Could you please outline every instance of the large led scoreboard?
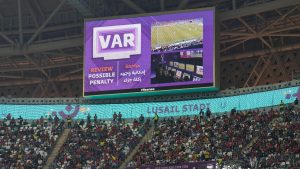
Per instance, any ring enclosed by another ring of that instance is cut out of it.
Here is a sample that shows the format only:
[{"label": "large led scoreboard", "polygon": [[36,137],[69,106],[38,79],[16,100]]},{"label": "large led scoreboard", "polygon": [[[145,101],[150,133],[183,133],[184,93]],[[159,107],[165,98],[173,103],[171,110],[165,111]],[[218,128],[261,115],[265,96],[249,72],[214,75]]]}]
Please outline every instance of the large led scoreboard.
[{"label": "large led scoreboard", "polygon": [[116,19],[112,18],[85,20],[84,27],[84,79],[83,84],[84,88],[83,92],[84,96],[93,97],[107,97],[111,96],[115,97],[178,93],[187,92],[192,92],[211,89],[218,89],[217,76],[215,34],[215,12],[214,8],[198,10],[180,11],[169,13],[161,13],[149,14],[142,16],[128,16]]}]

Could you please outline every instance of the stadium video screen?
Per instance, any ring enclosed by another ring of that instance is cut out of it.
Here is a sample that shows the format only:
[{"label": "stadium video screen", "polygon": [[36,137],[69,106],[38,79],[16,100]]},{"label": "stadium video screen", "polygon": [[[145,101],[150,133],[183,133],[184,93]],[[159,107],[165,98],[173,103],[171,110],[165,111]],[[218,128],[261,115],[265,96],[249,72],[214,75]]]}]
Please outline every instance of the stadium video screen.
[{"label": "stadium video screen", "polygon": [[[159,14],[151,14],[144,16],[125,17],[117,19],[93,19],[85,20],[84,27],[84,96],[94,96],[123,94],[168,91],[174,89],[181,90],[206,87],[216,87],[215,82],[215,69],[215,10],[211,7],[210,9],[181,11]],[[194,75],[201,75],[201,79],[194,80]],[[189,77],[184,79],[183,74]],[[176,70],[180,69],[180,73]]]}]

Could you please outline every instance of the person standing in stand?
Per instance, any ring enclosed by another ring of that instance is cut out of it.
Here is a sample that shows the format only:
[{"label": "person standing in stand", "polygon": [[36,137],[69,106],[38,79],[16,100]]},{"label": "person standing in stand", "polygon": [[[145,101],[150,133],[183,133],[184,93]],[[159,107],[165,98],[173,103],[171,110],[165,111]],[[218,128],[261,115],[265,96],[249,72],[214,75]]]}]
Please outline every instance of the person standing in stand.
[{"label": "person standing in stand", "polygon": [[55,127],[56,126],[58,126],[59,119],[57,115],[55,115],[54,120]]},{"label": "person standing in stand", "polygon": [[91,121],[91,117],[89,113],[87,117],[87,125],[90,126]]},{"label": "person standing in stand", "polygon": [[70,116],[68,116],[67,119],[68,128],[71,128],[72,122],[72,120]]},{"label": "person standing in stand", "polygon": [[121,112],[119,112],[118,117],[118,122],[121,123],[122,121],[122,116]]},{"label": "person standing in stand", "polygon": [[154,119],[153,117],[155,127],[157,127],[157,122],[158,124],[159,117],[156,111],[154,117]]},{"label": "person standing in stand", "polygon": [[299,103],[298,98],[296,98],[294,102],[294,104],[296,107]]},{"label": "person standing in stand", "polygon": [[279,105],[280,111],[283,111],[285,107],[285,105],[283,101],[282,99]]},{"label": "person standing in stand", "polygon": [[95,113],[94,118],[94,123],[97,124],[97,115]]},{"label": "person standing in stand", "polygon": [[142,125],[144,122],[144,117],[142,113],[139,118],[139,121]]},{"label": "person standing in stand", "polygon": [[212,113],[211,114],[211,110],[208,108],[207,107],[206,114],[207,118],[210,118]]},{"label": "person standing in stand", "polygon": [[11,120],[11,116],[12,117],[10,113],[8,114],[7,114],[6,118],[7,120]]},{"label": "person standing in stand", "polygon": [[204,112],[202,107],[199,113],[200,118],[200,122],[202,122],[204,117]]},{"label": "person standing in stand", "polygon": [[113,117],[113,121],[115,122],[117,118],[117,116],[116,112],[114,112]]},{"label": "person standing in stand", "polygon": [[49,115],[48,120],[49,125],[53,125],[52,122],[53,124],[53,119],[51,115]]}]

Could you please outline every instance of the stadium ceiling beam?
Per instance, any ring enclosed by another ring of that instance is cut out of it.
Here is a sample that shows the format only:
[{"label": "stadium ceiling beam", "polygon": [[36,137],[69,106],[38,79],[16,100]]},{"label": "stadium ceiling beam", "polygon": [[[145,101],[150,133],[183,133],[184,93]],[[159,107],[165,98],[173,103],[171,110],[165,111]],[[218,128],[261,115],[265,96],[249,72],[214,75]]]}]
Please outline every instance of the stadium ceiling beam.
[{"label": "stadium ceiling beam", "polygon": [[13,45],[16,43],[11,39],[5,34],[1,32],[0,31],[0,36],[3,38],[12,45]]},{"label": "stadium ceiling beam", "polygon": [[178,5],[177,10],[180,10],[186,7],[186,6],[189,2],[189,0],[181,0],[180,4]]},{"label": "stadium ceiling beam", "polygon": [[222,44],[224,44],[230,42],[234,42],[246,39],[248,37],[242,36],[238,36],[240,37],[231,37],[226,39],[222,39],[220,42]]},{"label": "stadium ceiling beam", "polygon": [[300,4],[300,1],[296,0],[276,0],[274,1],[273,1],[257,5],[250,6],[236,9],[237,10],[232,10],[225,12],[220,15],[220,19],[224,21],[225,20],[233,19],[239,17],[247,16],[264,12],[286,7],[293,6]]},{"label": "stadium ceiling beam", "polygon": [[37,69],[41,72],[42,72],[42,74],[46,75],[44,76],[48,78],[49,76],[47,72],[43,69],[42,69],[40,65],[34,61],[31,57],[25,54],[24,56],[33,64],[36,68]]},{"label": "stadium ceiling beam", "polygon": [[238,19],[242,24],[246,26],[246,28],[252,32],[254,37],[258,37],[263,43],[271,49],[272,49],[272,46],[267,42],[266,41],[262,36],[257,34],[258,32],[254,30],[251,26],[248,26],[250,25],[246,23],[242,18],[238,18]]},{"label": "stadium ceiling beam", "polygon": [[[295,22],[292,20],[287,16],[286,15],[286,19],[294,25],[295,25]],[[278,9],[274,10],[281,16],[285,14],[281,14],[283,13],[278,10]]]},{"label": "stadium ceiling beam", "polygon": [[284,46],[274,47],[271,49],[262,49],[260,50],[247,52],[235,54],[233,55],[228,55],[222,56],[220,57],[220,61],[223,62],[237,60],[245,59],[250,58],[262,56],[268,55],[272,53],[278,53],[290,51],[300,49],[300,45],[299,43],[297,44],[288,45]]},{"label": "stadium ceiling beam", "polygon": [[261,15],[260,14],[256,14],[256,16],[264,22],[266,22],[266,19]]},{"label": "stadium ceiling beam", "polygon": [[82,16],[87,17],[92,17],[96,16],[91,10],[86,2],[81,0],[67,0],[69,5],[71,6],[79,12]]},{"label": "stadium ceiling beam", "polygon": [[[53,31],[67,29],[77,27],[82,27],[82,23],[70,23],[72,24],[67,24],[63,25],[53,26],[47,27],[43,29],[43,32],[49,31]],[[18,31],[14,30],[10,30],[12,31],[4,31],[0,32],[1,33],[5,34],[6,35],[13,35],[18,33]],[[23,30],[23,33],[26,34],[32,34],[36,32],[36,29],[34,29],[30,28],[32,29],[27,29]]]},{"label": "stadium ceiling beam", "polygon": [[249,36],[253,35],[253,34],[246,32],[238,32],[224,31],[225,32],[220,32],[220,35],[223,36],[229,35],[232,36]]},{"label": "stadium ceiling beam", "polygon": [[286,33],[280,33],[276,34],[271,34],[267,36],[272,36],[285,37],[300,37],[300,34]]},{"label": "stadium ceiling beam", "polygon": [[22,18],[22,0],[17,0],[18,16],[18,21],[19,37],[19,41],[20,45],[23,45],[23,33]]},{"label": "stadium ceiling beam", "polygon": [[38,28],[39,27],[39,23],[37,18],[38,14],[34,11],[34,9],[32,5],[32,2],[30,0],[26,0],[24,1],[25,3],[26,4],[31,16],[32,16],[35,27]]},{"label": "stadium ceiling beam", "polygon": [[0,12],[0,19],[3,20],[4,18],[3,14]]},{"label": "stadium ceiling beam", "polygon": [[61,74],[58,76],[56,77],[59,78],[60,78],[71,75],[72,74],[82,71],[84,69],[81,67],[79,68],[78,68],[74,70],[72,70],[63,74]]},{"label": "stadium ceiling beam", "polygon": [[[33,80],[15,80],[5,81],[1,81],[0,84],[1,87],[6,86],[11,86],[26,85],[30,85],[44,83],[45,81],[44,79],[35,79]],[[75,75],[77,76],[73,76],[58,78],[50,78],[46,81],[48,82],[59,82],[68,81],[81,80],[83,79],[82,75]]]},{"label": "stadium ceiling beam", "polygon": [[222,53],[230,49],[243,43],[249,40],[250,39],[252,38],[250,37],[246,37],[248,38],[243,38],[243,39],[231,45],[220,50],[221,54]]},{"label": "stadium ceiling beam", "polygon": [[165,0],[160,0],[160,7],[161,11],[164,11],[165,9]]},{"label": "stadium ceiling beam", "polygon": [[32,2],[32,6],[33,4],[36,8],[39,14],[40,17],[41,15],[41,19],[44,20],[46,18],[44,13],[38,1],[39,0],[29,0]]},{"label": "stadium ceiling beam", "polygon": [[[280,32],[284,30],[286,30],[286,28],[281,29],[269,30],[269,28],[274,26],[275,25],[280,21],[281,21],[287,17],[296,10],[298,9],[298,6],[295,6],[295,7],[290,10],[289,10],[271,23],[267,26],[262,29],[257,31],[242,19],[243,18],[237,17],[237,20],[243,24],[241,25],[244,25],[246,29],[246,31],[248,31],[253,35],[244,36],[246,35],[237,35],[239,36],[243,36],[245,37],[237,38],[241,40],[237,41],[229,46],[226,47],[226,45],[222,50],[221,48],[221,52],[224,52],[245,42],[252,39],[259,39],[262,43],[273,51],[272,42],[270,39],[271,43],[271,44],[265,40],[264,36],[267,36],[272,37],[268,35],[270,35],[275,32]],[[288,27],[289,30],[296,29],[294,28],[300,25],[295,25],[297,26]],[[220,42],[224,44],[226,43],[222,42]],[[244,33],[244,30],[243,32],[240,33]],[[233,36],[233,34],[230,35]],[[237,34],[239,33],[234,33]]]},{"label": "stadium ceiling beam", "polygon": [[39,93],[39,97],[45,97],[46,92],[48,92],[49,88],[49,83],[52,83],[50,82],[47,83],[47,82],[42,83],[45,85],[42,87],[42,91]]},{"label": "stadium ceiling beam", "polygon": [[38,53],[43,52],[56,50],[69,48],[76,47],[82,47],[82,37],[78,37],[76,38],[64,39],[56,41],[52,41],[41,43],[32,44],[26,48],[18,48],[4,47],[0,47],[0,57],[3,57],[15,55],[20,55],[27,54]]},{"label": "stadium ceiling beam", "polygon": [[[272,36],[272,34],[275,34],[281,32],[292,30],[298,29],[300,28],[300,24],[297,25],[289,27],[278,28],[270,30],[269,30],[266,32],[260,34],[260,35],[265,36]],[[231,36],[252,36],[253,34],[246,32],[238,32],[228,31],[227,31],[220,32],[220,35],[223,36],[228,36],[226,35]],[[222,44],[222,41],[221,42]]]},{"label": "stadium ceiling beam", "polygon": [[233,11],[234,10],[236,10],[236,0],[231,0],[232,4]]},{"label": "stadium ceiling beam", "polygon": [[135,10],[136,12],[141,13],[145,13],[147,12],[136,4],[137,3],[132,2],[132,0],[122,0],[122,2],[129,6],[131,8]]},{"label": "stadium ceiling beam", "polygon": [[39,77],[33,77],[27,76],[13,75],[0,75],[0,78],[4,78],[15,79],[28,79],[37,80],[41,80],[41,78]]},{"label": "stadium ceiling beam", "polygon": [[261,30],[258,32],[261,33],[266,32],[269,28],[273,26],[281,20],[285,18],[290,14],[296,10],[297,8],[298,10],[298,6],[296,6],[290,10],[283,15],[280,16],[280,17],[270,24],[269,24]]},{"label": "stadium ceiling beam", "polygon": [[14,61],[9,57],[7,57],[7,60],[10,62],[12,67],[17,68],[19,67],[17,66],[15,61]]},{"label": "stadium ceiling beam", "polygon": [[26,45],[30,45],[33,41],[40,33],[45,27],[53,17],[60,9],[64,4],[66,0],[61,0],[61,2],[59,4],[48,17],[44,22],[38,29],[31,37],[26,43]]},{"label": "stadium ceiling beam", "polygon": [[297,24],[299,25],[288,27],[280,28],[272,30],[268,30],[268,32],[264,33],[264,35],[268,35],[269,36],[271,34],[279,33],[280,32],[287,31],[291,30],[298,29],[300,28],[300,24]]},{"label": "stadium ceiling beam", "polygon": [[122,5],[120,6],[116,9],[113,11],[112,15],[114,16],[118,16],[120,13],[125,7],[125,5]]},{"label": "stadium ceiling beam", "polygon": [[[48,65],[44,65],[39,67],[42,69],[48,69],[55,68],[64,67],[77,65],[81,65],[83,64],[82,61],[77,61],[75,62],[59,63]],[[7,72],[24,71],[35,70],[38,68],[30,66],[26,66],[26,67],[9,68],[2,68],[1,67],[0,72]]]},{"label": "stadium ceiling beam", "polygon": [[60,92],[59,92],[57,87],[54,81],[50,82],[50,86],[51,84],[53,89],[54,89],[55,93],[55,95],[59,96],[60,94]]}]

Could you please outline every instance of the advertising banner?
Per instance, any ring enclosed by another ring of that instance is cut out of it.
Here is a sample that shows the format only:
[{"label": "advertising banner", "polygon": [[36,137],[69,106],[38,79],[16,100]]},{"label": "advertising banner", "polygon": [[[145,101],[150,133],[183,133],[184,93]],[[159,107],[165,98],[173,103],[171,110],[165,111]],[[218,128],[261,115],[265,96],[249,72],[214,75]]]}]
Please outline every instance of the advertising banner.
[{"label": "advertising banner", "polygon": [[[137,168],[139,169],[216,169],[216,162],[210,161],[211,162],[206,161],[208,162],[195,162],[185,163],[174,165],[169,165],[147,166],[139,167]],[[136,168],[134,167],[129,167],[126,169],[138,169]]]},{"label": "advertising banner", "polygon": [[6,104],[0,104],[0,119],[5,118],[9,113],[16,118],[20,116],[26,119],[38,119],[42,116],[56,115],[60,118],[67,118],[68,115],[75,119],[86,119],[89,113],[92,117],[95,113],[99,119],[108,119],[112,118],[114,112],[121,112],[124,118],[137,118],[142,114],[147,118],[152,118],[155,112],[157,112],[160,118],[176,116],[199,115],[200,110],[210,108],[213,114],[228,112],[233,108],[240,110],[254,109],[263,107],[278,106],[281,100],[285,103],[292,103],[297,97],[300,101],[300,87],[292,87],[270,91],[255,93],[234,96],[217,98],[202,99],[168,102],[138,103],[116,104],[85,104],[63,105],[28,105]]}]

